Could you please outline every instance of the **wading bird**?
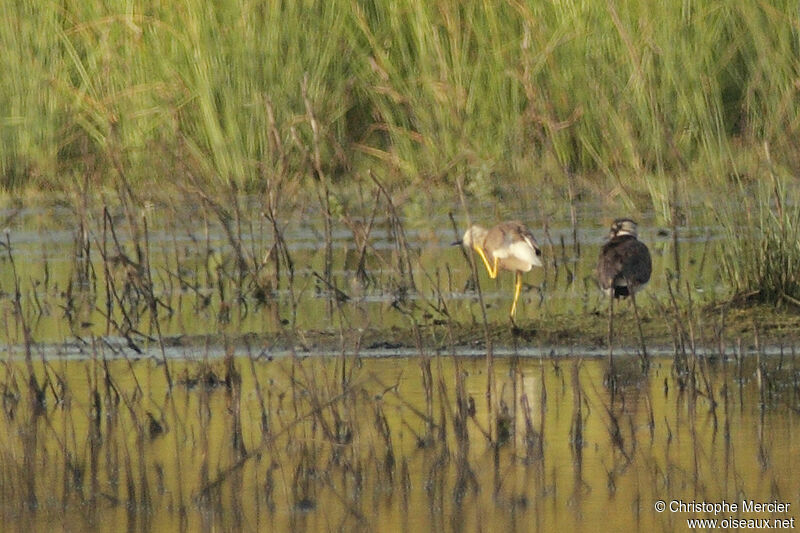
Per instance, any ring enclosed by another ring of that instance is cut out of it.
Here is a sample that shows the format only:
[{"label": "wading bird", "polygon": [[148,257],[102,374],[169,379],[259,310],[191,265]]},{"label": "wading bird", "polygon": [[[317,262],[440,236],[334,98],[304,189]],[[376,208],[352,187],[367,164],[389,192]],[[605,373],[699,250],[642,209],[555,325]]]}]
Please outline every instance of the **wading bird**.
[{"label": "wading bird", "polygon": [[541,250],[531,231],[523,223],[516,221],[500,223],[488,230],[478,225],[474,225],[467,229],[461,241],[454,242],[475,250],[482,259],[490,278],[495,279],[499,269],[514,271],[516,276],[514,297],[510,313],[513,320],[522,284],[521,273],[530,271],[533,266],[542,266],[541,255]]},{"label": "wading bird", "polygon": [[635,293],[642,289],[649,281],[652,270],[651,257],[647,246],[638,239],[636,222],[628,218],[619,218],[612,223],[608,240],[601,249],[598,262],[597,273],[600,287],[609,297],[609,316],[608,331],[609,359],[612,360],[613,303],[615,298],[624,298],[630,296],[637,322],[642,346],[642,353],[645,360],[647,356],[635,299]]}]

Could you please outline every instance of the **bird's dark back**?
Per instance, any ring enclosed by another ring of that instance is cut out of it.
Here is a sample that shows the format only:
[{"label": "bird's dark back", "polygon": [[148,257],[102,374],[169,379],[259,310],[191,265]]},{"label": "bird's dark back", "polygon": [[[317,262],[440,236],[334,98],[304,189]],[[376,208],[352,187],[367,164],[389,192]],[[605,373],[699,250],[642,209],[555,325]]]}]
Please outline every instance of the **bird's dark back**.
[{"label": "bird's dark back", "polygon": [[602,247],[598,264],[598,277],[602,289],[606,290],[626,280],[634,287],[649,282],[652,270],[651,257],[647,246],[632,235],[623,235],[609,240]]}]

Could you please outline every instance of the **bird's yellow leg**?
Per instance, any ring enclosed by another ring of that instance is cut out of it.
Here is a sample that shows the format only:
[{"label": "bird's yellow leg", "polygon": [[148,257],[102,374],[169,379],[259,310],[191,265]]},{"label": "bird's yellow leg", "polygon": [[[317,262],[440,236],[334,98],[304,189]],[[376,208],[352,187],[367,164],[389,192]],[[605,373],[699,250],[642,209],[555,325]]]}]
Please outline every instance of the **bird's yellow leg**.
[{"label": "bird's yellow leg", "polygon": [[521,272],[516,270],[516,277],[514,297],[512,305],[510,314],[512,318],[515,316],[516,307],[520,292],[521,288],[522,280]]},{"label": "bird's yellow leg", "polygon": [[494,257],[494,266],[492,267],[489,262],[482,248],[483,247],[475,246],[474,248],[478,253],[483,261],[484,264],[491,279],[495,279],[497,275],[497,259],[498,258]]}]

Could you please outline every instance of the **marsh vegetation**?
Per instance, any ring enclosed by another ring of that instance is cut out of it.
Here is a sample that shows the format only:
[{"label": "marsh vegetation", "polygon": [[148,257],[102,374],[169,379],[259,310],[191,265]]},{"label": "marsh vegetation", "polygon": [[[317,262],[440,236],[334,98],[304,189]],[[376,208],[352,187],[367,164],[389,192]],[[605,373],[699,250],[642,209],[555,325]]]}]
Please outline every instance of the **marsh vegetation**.
[{"label": "marsh vegetation", "polygon": [[605,227],[573,227],[569,218],[533,223],[543,234],[545,268],[528,274],[515,326],[507,321],[514,277],[492,281],[449,242],[458,235],[445,212],[420,221],[394,215],[377,190],[362,212],[360,239],[336,221],[326,250],[322,218],[307,209],[296,210],[279,235],[260,210],[261,199],[241,198],[240,222],[228,227],[214,210],[159,203],[129,217],[120,204],[77,216],[71,206],[5,211],[14,229],[5,234],[2,277],[5,353],[2,371],[2,517],[16,528],[38,529],[67,522],[80,529],[275,529],[282,530],[432,528],[456,531],[491,526],[522,531],[605,520],[617,528],[675,528],[682,516],[654,514],[651,503],[660,498],[752,498],[765,501],[795,499],[794,420],[800,407],[795,347],[797,319],[792,313],[737,308],[715,263],[725,232],[719,228],[680,229],[680,279],[674,271],[673,237],[652,225],[641,231],[653,251],[656,275],[640,301],[650,366],[642,371],[632,311],[620,305],[615,365],[605,363],[605,299],[591,275]]},{"label": "marsh vegetation", "polygon": [[[0,125],[2,197],[0,263],[3,362],[0,368],[0,519],[16,529],[38,530],[66,523],[78,529],[519,530],[575,529],[601,520],[612,529],[678,529],[683,516],[651,510],[656,499],[798,501],[795,434],[800,402],[795,348],[800,340],[798,105],[798,12],[793,4],[573,2],[487,4],[482,2],[331,2],[181,3],[15,3],[0,20]],[[637,301],[650,365],[645,371],[633,311],[620,305],[615,366],[605,363],[605,302],[593,272],[608,223],[621,214],[635,217],[653,256],[653,279]],[[471,224],[523,219],[542,246],[544,267],[526,274],[515,325],[508,322],[512,279],[489,280],[471,255],[452,245]]]}]

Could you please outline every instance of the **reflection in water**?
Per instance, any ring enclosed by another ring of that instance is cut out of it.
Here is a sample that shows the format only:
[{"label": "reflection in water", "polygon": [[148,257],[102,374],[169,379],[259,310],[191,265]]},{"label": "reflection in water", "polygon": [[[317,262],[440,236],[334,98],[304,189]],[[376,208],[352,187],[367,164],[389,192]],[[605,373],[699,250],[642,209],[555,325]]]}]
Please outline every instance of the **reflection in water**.
[{"label": "reflection in water", "polygon": [[[608,531],[684,529],[687,518],[705,517],[707,513],[655,513],[654,502],[791,501],[789,513],[732,513],[736,517],[792,517],[800,504],[797,481],[800,459],[795,452],[798,410],[795,358],[716,362],[708,361],[693,389],[668,359],[655,359],[648,375],[642,375],[634,357],[618,359],[614,392],[603,385],[607,369],[605,361],[504,357],[495,360],[498,401],[496,430],[488,418],[486,363],[482,358],[422,357],[258,358],[240,354],[203,363],[169,362],[175,386],[169,395],[165,370],[151,358],[104,360],[102,347],[94,360],[51,360],[44,364],[7,363],[0,374],[3,410],[0,421],[0,519],[10,529],[43,530],[68,523],[71,529],[128,530],[373,530],[514,531],[595,530],[600,523]],[[495,431],[500,446],[491,446],[486,437]]]}]

